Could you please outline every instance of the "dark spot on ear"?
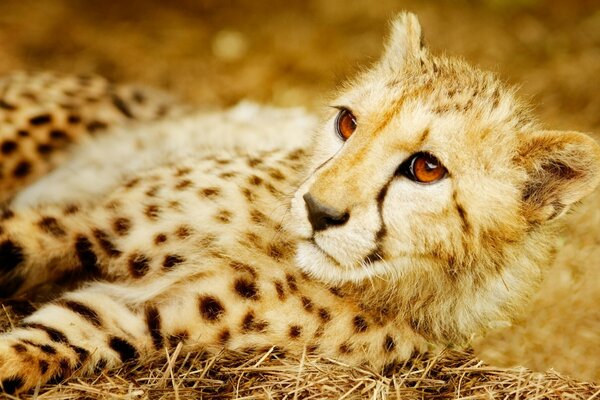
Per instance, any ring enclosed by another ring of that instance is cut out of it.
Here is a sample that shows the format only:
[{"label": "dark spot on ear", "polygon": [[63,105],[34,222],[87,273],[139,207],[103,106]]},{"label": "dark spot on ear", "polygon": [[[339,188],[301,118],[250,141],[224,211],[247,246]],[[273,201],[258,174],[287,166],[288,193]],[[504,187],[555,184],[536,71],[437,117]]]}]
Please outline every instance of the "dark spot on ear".
[{"label": "dark spot on ear", "polygon": [[52,116],[49,114],[41,114],[30,118],[29,121],[31,125],[38,126],[50,123],[52,120]]},{"label": "dark spot on ear", "polygon": [[368,329],[368,324],[364,317],[360,315],[358,315],[353,318],[353,322],[354,330],[357,333],[363,333],[367,331]]},{"label": "dark spot on ear", "polygon": [[112,225],[115,232],[118,236],[124,236],[130,231],[132,224],[130,219],[123,217],[119,217],[114,220]]},{"label": "dark spot on ear", "polygon": [[256,282],[243,278],[238,278],[234,283],[234,288],[237,294],[241,297],[247,299],[257,300],[260,298],[259,293]]},{"label": "dark spot on ear", "polygon": [[295,292],[298,290],[296,278],[292,275],[290,274],[286,274],[286,279],[289,289],[291,292]]},{"label": "dark spot on ear", "polygon": [[75,247],[77,256],[78,256],[82,269],[94,275],[99,274],[100,271],[96,254],[93,251],[91,242],[85,236],[80,235],[76,239]]},{"label": "dark spot on ear", "polygon": [[289,337],[293,339],[297,339],[302,333],[302,327],[298,325],[291,325],[289,328]]},{"label": "dark spot on ear", "polygon": [[29,175],[32,169],[32,164],[28,161],[20,161],[16,166],[13,171],[13,176],[17,178],[21,178],[26,176]]},{"label": "dark spot on ear", "polygon": [[163,263],[163,267],[167,269],[173,268],[174,267],[184,262],[185,258],[179,255],[174,254],[170,254],[166,256],[165,257]]},{"label": "dark spot on ear", "polygon": [[214,297],[210,296],[201,296],[199,299],[199,308],[201,316],[206,320],[210,322],[214,322],[218,321],[225,312],[225,308],[219,300]]},{"label": "dark spot on ear", "polygon": [[109,235],[105,232],[99,229],[94,229],[93,234],[103,251],[110,257],[114,258],[119,256],[123,253],[118,249],[116,247],[109,238]]},{"label": "dark spot on ear", "polygon": [[306,296],[302,296],[301,299],[302,305],[304,309],[308,312],[312,312],[313,310],[313,304],[311,300],[307,297]]},{"label": "dark spot on ear", "polygon": [[0,268],[5,271],[12,271],[24,261],[25,257],[22,247],[11,240],[7,239],[0,243]]},{"label": "dark spot on ear", "polygon": [[110,348],[117,352],[122,362],[124,362],[137,359],[139,357],[138,353],[136,349],[132,344],[125,340],[121,338],[112,336],[108,342]]},{"label": "dark spot on ear", "polygon": [[330,312],[326,309],[324,308],[320,308],[318,311],[319,318],[320,318],[323,323],[329,322],[331,320],[331,316]]},{"label": "dark spot on ear", "polygon": [[161,317],[159,312],[157,308],[153,306],[147,306],[145,312],[146,322],[153,342],[154,348],[158,350],[163,347],[163,338],[161,332]]},{"label": "dark spot on ear", "polygon": [[61,300],[56,304],[58,304],[68,309],[82,317],[92,324],[100,328],[102,325],[101,319],[97,312],[80,302],[72,300]]},{"label": "dark spot on ear", "polygon": [[59,224],[57,219],[53,217],[43,217],[38,224],[41,229],[45,232],[55,237],[62,237],[66,235],[65,229]]},{"label": "dark spot on ear", "polygon": [[23,378],[17,376],[15,377],[7,378],[3,380],[1,382],[4,392],[10,395],[12,395],[23,386],[25,382]]},{"label": "dark spot on ear", "polygon": [[11,154],[12,153],[17,149],[18,145],[17,141],[11,140],[5,140],[0,146],[0,150],[2,154],[7,155]]},{"label": "dark spot on ear", "polygon": [[133,253],[129,258],[128,263],[130,272],[134,277],[138,278],[144,276],[148,272],[149,268],[150,259],[146,256],[142,254],[138,253]]},{"label": "dark spot on ear", "polygon": [[284,287],[282,282],[280,281],[275,281],[273,282],[277,295],[277,296],[280,301],[284,301],[286,296],[285,295]]}]

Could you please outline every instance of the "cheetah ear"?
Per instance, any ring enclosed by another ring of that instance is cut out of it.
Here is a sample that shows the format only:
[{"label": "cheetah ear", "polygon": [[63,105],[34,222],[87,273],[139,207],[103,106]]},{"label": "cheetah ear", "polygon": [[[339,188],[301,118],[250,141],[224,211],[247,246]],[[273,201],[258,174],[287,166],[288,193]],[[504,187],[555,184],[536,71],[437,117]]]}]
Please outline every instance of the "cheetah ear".
[{"label": "cheetah ear", "polygon": [[381,64],[388,68],[396,71],[400,68],[410,59],[418,59],[424,49],[421,26],[416,15],[408,12],[403,12],[392,21],[390,35],[386,42],[384,53],[381,59]]},{"label": "cheetah ear", "polygon": [[524,215],[530,223],[541,223],[555,219],[565,214],[570,206],[592,192],[600,181],[600,146],[591,138],[585,134],[574,132],[540,131],[527,138],[521,148],[519,154],[519,158],[528,175],[522,194],[524,209]]}]

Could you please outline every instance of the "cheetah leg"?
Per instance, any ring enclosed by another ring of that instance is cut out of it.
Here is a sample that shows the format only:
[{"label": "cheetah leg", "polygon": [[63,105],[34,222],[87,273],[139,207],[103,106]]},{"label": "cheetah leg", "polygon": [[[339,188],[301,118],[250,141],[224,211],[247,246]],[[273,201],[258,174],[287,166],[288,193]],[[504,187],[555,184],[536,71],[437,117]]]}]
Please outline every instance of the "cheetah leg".
[{"label": "cheetah leg", "polygon": [[[29,209],[17,213],[5,212],[4,219],[0,225],[0,298],[6,298],[29,291],[42,283],[61,282],[79,277],[99,276],[104,274],[107,259],[119,253],[109,240],[109,234],[89,223],[90,214],[73,206],[65,208],[51,206],[38,209]],[[104,248],[104,253],[100,254],[95,248]]]}]

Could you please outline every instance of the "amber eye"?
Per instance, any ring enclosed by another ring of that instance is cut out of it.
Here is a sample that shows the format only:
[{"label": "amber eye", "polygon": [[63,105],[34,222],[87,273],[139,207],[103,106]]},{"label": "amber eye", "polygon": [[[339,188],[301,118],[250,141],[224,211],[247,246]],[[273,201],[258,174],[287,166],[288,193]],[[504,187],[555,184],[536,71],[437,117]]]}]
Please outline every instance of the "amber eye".
[{"label": "amber eye", "polygon": [[447,170],[439,161],[436,157],[428,153],[421,152],[413,155],[400,167],[400,172],[411,180],[421,183],[433,183],[439,181],[447,175]]},{"label": "amber eye", "polygon": [[356,119],[352,112],[345,108],[342,108],[338,114],[335,121],[335,126],[336,132],[340,137],[344,141],[348,139],[354,132],[357,126]]}]

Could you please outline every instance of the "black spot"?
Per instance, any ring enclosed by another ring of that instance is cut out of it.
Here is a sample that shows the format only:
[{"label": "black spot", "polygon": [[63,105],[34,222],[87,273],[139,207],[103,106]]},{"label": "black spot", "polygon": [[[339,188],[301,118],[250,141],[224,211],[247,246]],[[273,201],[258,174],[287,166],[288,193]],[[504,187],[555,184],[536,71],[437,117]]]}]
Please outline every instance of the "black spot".
[{"label": "black spot", "polygon": [[146,256],[142,254],[136,253],[130,256],[128,261],[129,269],[131,273],[134,277],[138,278],[144,275],[148,272],[149,268],[150,259]]},{"label": "black spot", "polygon": [[27,323],[20,325],[24,328],[41,330],[47,333],[50,338],[53,342],[60,343],[68,343],[68,340],[65,334],[53,328],[37,323]]},{"label": "black spot", "polygon": [[163,338],[161,332],[161,317],[159,312],[157,308],[153,306],[146,307],[145,315],[148,328],[155,348],[160,350],[163,346]]},{"label": "black spot", "polygon": [[185,258],[179,255],[174,254],[170,254],[166,256],[165,257],[163,263],[163,267],[167,269],[173,268],[175,266],[185,261]]},{"label": "black spot", "polygon": [[138,353],[136,349],[132,344],[125,340],[121,338],[117,337],[111,337],[108,343],[111,349],[112,349],[119,354],[120,359],[124,362],[137,359],[139,357]]},{"label": "black spot", "polygon": [[5,209],[3,210],[2,211],[2,215],[1,213],[0,219],[4,221],[4,220],[8,220],[14,217],[14,215],[15,215],[13,211],[9,209]]},{"label": "black spot", "polygon": [[151,220],[155,220],[158,219],[160,213],[160,209],[158,205],[152,204],[146,206],[144,212],[147,218]]},{"label": "black spot", "polygon": [[71,300],[59,300],[58,304],[66,308],[79,315],[97,327],[101,327],[102,325],[101,319],[97,312],[85,305],[77,301]]},{"label": "black spot", "polygon": [[325,323],[330,321],[331,319],[331,315],[329,311],[328,310],[324,308],[320,308],[318,312],[319,317],[321,320],[321,321]]},{"label": "black spot", "polygon": [[15,377],[7,378],[3,380],[1,382],[4,392],[11,395],[13,394],[23,386],[25,382],[23,378],[17,376]]},{"label": "black spot", "polygon": [[41,155],[46,155],[52,152],[53,148],[53,146],[49,144],[42,143],[37,145],[37,149],[38,153],[43,154]]},{"label": "black spot", "polygon": [[386,335],[385,339],[384,340],[383,347],[385,352],[390,352],[394,350],[395,348],[395,343],[393,339],[390,335]]},{"label": "black spot", "polygon": [[65,131],[56,129],[54,129],[50,131],[49,135],[51,140],[60,141],[68,141],[69,137]]},{"label": "black spot", "polygon": [[337,297],[343,298],[343,293],[341,289],[341,288],[336,287],[333,287],[329,288],[330,293],[331,293]]},{"label": "black spot", "polygon": [[296,292],[298,290],[296,278],[292,275],[291,274],[287,274],[286,276],[286,280],[290,291],[292,292]]},{"label": "black spot", "polygon": [[363,333],[367,331],[368,329],[368,324],[364,317],[359,315],[358,315],[353,318],[353,323],[355,332],[358,333]]},{"label": "black spot", "polygon": [[235,291],[243,298],[255,300],[259,300],[259,294],[256,282],[247,279],[241,278],[235,281],[234,284]]},{"label": "black spot", "polygon": [[225,329],[219,333],[218,338],[218,343],[223,346],[230,340],[231,336],[231,334],[229,330],[227,329]]},{"label": "black spot", "polygon": [[96,120],[90,122],[86,125],[86,129],[92,134],[98,132],[98,131],[107,129],[108,125],[104,122]]},{"label": "black spot", "polygon": [[111,241],[108,234],[102,230],[98,229],[94,229],[93,234],[100,246],[106,254],[110,257],[116,257],[121,256],[122,252],[116,248],[116,247]]},{"label": "black spot", "polygon": [[315,344],[311,344],[307,346],[306,349],[308,353],[313,354],[317,353],[319,346]]},{"label": "black spot", "polygon": [[13,171],[13,176],[19,178],[25,177],[26,176],[31,172],[32,166],[30,162],[28,161],[20,161],[16,166]]},{"label": "black spot", "polygon": [[53,236],[58,237],[62,237],[66,235],[65,229],[59,223],[56,218],[52,217],[43,217],[38,224],[41,229],[45,232]]},{"label": "black spot", "polygon": [[16,343],[11,346],[17,353],[23,353],[27,351],[27,347],[24,345],[20,343]]},{"label": "black spot", "polygon": [[5,306],[10,307],[11,311],[18,316],[23,317],[31,314],[36,311],[37,308],[28,300],[24,299],[3,299],[1,303]]},{"label": "black spot", "polygon": [[47,124],[51,122],[53,117],[49,114],[40,114],[29,119],[30,124],[36,126]]},{"label": "black spot", "polygon": [[71,345],[71,349],[77,354],[78,358],[78,363],[81,364],[87,359],[89,355],[89,351],[86,350],[80,347]]},{"label": "black spot", "polygon": [[201,316],[206,320],[210,322],[214,322],[218,321],[225,312],[224,307],[220,301],[214,297],[210,296],[201,296],[199,300],[199,308]]},{"label": "black spot", "polygon": [[120,217],[114,220],[112,224],[113,228],[115,232],[118,236],[123,236],[127,234],[131,228],[132,224],[130,220],[128,218]]},{"label": "black spot", "polygon": [[47,372],[49,365],[47,361],[43,360],[39,360],[39,363],[38,363],[41,375],[43,375]]},{"label": "black spot", "polygon": [[47,354],[52,355],[56,354],[56,350],[53,346],[49,345],[45,344],[47,345],[42,345],[38,347],[41,349],[42,353],[43,352]]},{"label": "black spot", "polygon": [[68,116],[67,120],[69,124],[77,124],[81,122],[81,117],[78,115],[72,114]]},{"label": "black spot", "polygon": [[82,269],[92,274],[99,274],[100,271],[96,254],[92,251],[92,245],[88,238],[84,236],[80,235],[76,239],[75,247],[77,255],[81,265]]},{"label": "black spot", "polygon": [[0,243],[0,267],[5,271],[12,271],[24,261],[25,257],[21,246],[8,239]]},{"label": "black spot", "polygon": [[220,195],[221,191],[219,188],[215,187],[208,187],[210,188],[205,188],[200,190],[199,193],[201,197],[214,198]]},{"label": "black spot", "polygon": [[189,333],[186,331],[180,331],[168,337],[169,346],[172,347],[176,347],[180,342],[182,343],[188,340],[189,338]]},{"label": "black spot", "polygon": [[280,281],[275,281],[274,284],[277,295],[279,300],[284,301],[286,296],[285,295],[284,287],[282,282]]},{"label": "black spot", "polygon": [[311,300],[307,297],[306,296],[302,296],[301,299],[303,307],[307,312],[312,312],[313,310],[313,304]]},{"label": "black spot", "polygon": [[344,342],[339,347],[339,352],[342,354],[349,354],[353,351],[351,347],[348,343]]},{"label": "black spot", "polygon": [[187,179],[183,179],[178,182],[175,187],[176,190],[182,190],[187,188],[191,186],[193,182],[191,180]]},{"label": "black spot", "polygon": [[17,149],[18,145],[17,141],[11,140],[5,140],[0,146],[0,150],[2,154],[7,155],[11,154],[12,153]]},{"label": "black spot", "polygon": [[26,130],[24,130],[22,129],[17,131],[17,135],[20,137],[29,137],[30,133]]},{"label": "black spot", "polygon": [[255,175],[253,175],[249,177],[248,181],[251,185],[255,186],[259,185],[263,182],[262,178],[259,177]]},{"label": "black spot", "polygon": [[5,110],[12,111],[16,110],[18,108],[14,105],[9,103],[2,99],[0,99],[0,108]]},{"label": "black spot", "polygon": [[257,321],[253,312],[249,311],[244,317],[242,321],[242,331],[247,332],[264,332],[269,325],[267,321]]},{"label": "black spot", "polygon": [[291,325],[289,328],[289,337],[293,339],[295,339],[299,337],[302,333],[302,327],[298,325]]},{"label": "black spot", "polygon": [[157,234],[154,239],[154,243],[158,245],[163,243],[167,241],[167,237],[166,234],[160,233],[161,234]]},{"label": "black spot", "polygon": [[115,107],[125,116],[130,119],[135,117],[134,116],[129,107],[124,100],[117,95],[116,94],[112,94],[112,102]]}]

